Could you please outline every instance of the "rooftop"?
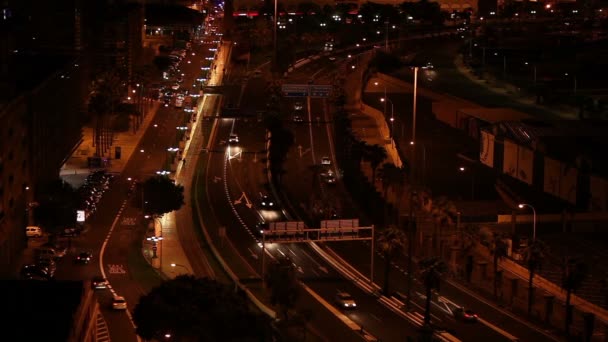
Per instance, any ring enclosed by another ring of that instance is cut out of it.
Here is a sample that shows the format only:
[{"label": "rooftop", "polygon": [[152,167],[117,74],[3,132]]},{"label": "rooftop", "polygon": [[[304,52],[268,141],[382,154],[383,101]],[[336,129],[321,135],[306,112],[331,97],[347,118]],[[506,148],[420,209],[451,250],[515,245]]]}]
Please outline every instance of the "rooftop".
[{"label": "rooftop", "polygon": [[67,341],[73,321],[73,316],[79,306],[84,286],[82,281],[38,281],[16,280],[1,280],[0,286],[4,295],[2,301],[5,305],[6,312],[10,313],[3,320],[3,326],[11,328],[3,330],[3,336],[19,336],[19,340],[26,341]]},{"label": "rooftop", "polygon": [[175,6],[152,4],[148,4],[146,7],[146,25],[148,26],[179,25],[190,25],[194,26],[201,25],[204,19],[204,15],[197,11],[183,6]]}]

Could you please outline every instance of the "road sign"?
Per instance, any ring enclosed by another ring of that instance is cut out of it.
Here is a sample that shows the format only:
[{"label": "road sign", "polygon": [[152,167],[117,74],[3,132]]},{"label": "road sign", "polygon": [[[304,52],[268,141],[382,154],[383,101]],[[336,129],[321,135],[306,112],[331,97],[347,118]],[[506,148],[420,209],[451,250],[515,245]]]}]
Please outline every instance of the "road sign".
[{"label": "road sign", "polygon": [[329,97],[331,94],[333,86],[329,85],[310,85],[310,96],[313,97]]},{"label": "road sign", "polygon": [[308,96],[309,92],[309,86],[305,84],[283,84],[282,87],[283,96],[286,97],[304,97]]}]

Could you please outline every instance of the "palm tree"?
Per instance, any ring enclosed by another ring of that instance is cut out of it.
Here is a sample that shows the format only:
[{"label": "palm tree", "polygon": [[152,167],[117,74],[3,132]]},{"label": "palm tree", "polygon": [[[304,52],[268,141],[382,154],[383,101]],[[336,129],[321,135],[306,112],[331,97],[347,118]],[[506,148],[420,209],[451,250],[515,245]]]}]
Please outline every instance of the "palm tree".
[{"label": "palm tree", "polygon": [[576,292],[580,288],[588,273],[587,265],[582,262],[582,261],[574,259],[569,259],[565,265],[563,281],[562,282],[562,286],[566,291],[566,310],[565,330],[566,336],[569,336],[570,328],[572,321],[572,308],[570,304],[572,292]]},{"label": "palm tree", "polygon": [[458,212],[453,202],[446,197],[442,196],[432,201],[431,214],[434,222],[433,243],[434,248],[437,253],[438,251],[438,241],[439,229],[444,227],[453,226],[456,222],[457,212]]},{"label": "palm tree", "polygon": [[531,314],[534,301],[534,295],[533,280],[536,272],[540,267],[544,258],[544,257],[548,250],[548,247],[543,242],[539,240],[535,240],[526,248],[525,253],[525,260],[527,264],[529,272],[528,291],[528,314]]},{"label": "palm tree", "polygon": [[389,276],[392,259],[404,251],[407,240],[406,235],[404,231],[394,226],[389,226],[389,227],[381,231],[376,241],[377,247],[380,252],[384,255],[385,266],[383,290],[384,295],[389,295]]},{"label": "palm tree", "polygon": [[110,124],[110,117],[113,113],[115,108],[120,101],[120,95],[125,93],[123,84],[118,71],[108,71],[99,75],[93,83],[91,89],[88,108],[90,113],[93,114],[95,122],[94,138],[93,140],[96,147],[96,155],[100,156],[105,153],[110,146],[112,141],[112,134]]},{"label": "palm tree", "polygon": [[379,170],[383,188],[384,198],[387,199],[388,190],[393,189],[396,199],[395,207],[397,208],[397,215],[399,215],[399,210],[401,206],[401,200],[403,193],[405,182],[407,175],[406,168],[402,167],[397,167],[392,163],[385,163]]},{"label": "palm tree", "polygon": [[439,258],[434,256],[420,260],[419,264],[421,276],[426,290],[426,298],[424,320],[425,325],[429,326],[431,319],[431,304],[432,290],[435,289],[439,290],[441,278],[442,274],[447,270],[447,266],[444,261]]},{"label": "palm tree", "polygon": [[493,256],[494,283],[493,290],[494,296],[497,297],[499,283],[502,279],[499,279],[498,264],[499,260],[507,256],[508,250],[508,245],[503,234],[498,233],[494,232],[491,244],[491,252]]},{"label": "palm tree", "polygon": [[376,171],[379,165],[386,159],[388,155],[386,149],[378,144],[370,145],[364,144],[363,155],[364,160],[369,161],[372,169],[372,184],[375,184],[376,176]]}]

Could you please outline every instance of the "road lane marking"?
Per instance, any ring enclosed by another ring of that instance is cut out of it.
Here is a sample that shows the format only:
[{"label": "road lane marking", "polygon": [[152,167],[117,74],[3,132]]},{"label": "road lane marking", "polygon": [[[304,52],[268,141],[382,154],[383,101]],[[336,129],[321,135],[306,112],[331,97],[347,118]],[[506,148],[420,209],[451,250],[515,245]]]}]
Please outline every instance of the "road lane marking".
[{"label": "road lane marking", "polygon": [[478,321],[483,324],[509,339],[511,341],[519,341],[519,339],[497,326],[479,317],[478,316]]}]

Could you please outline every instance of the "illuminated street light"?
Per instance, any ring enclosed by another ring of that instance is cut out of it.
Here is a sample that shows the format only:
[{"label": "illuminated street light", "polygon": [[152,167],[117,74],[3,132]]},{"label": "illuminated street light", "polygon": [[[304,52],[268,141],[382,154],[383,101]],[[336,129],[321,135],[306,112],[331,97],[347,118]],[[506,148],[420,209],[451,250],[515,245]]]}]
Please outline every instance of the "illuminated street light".
[{"label": "illuminated street light", "polygon": [[528,207],[532,210],[533,214],[533,236],[532,241],[535,242],[536,238],[536,212],[535,208],[531,205],[526,203],[522,203],[517,206],[521,209]]},{"label": "illuminated street light", "polygon": [[193,273],[188,269],[189,268],[185,266],[177,263],[172,263],[169,265],[173,268],[177,267],[181,267],[185,269],[186,270],[186,274]]}]

